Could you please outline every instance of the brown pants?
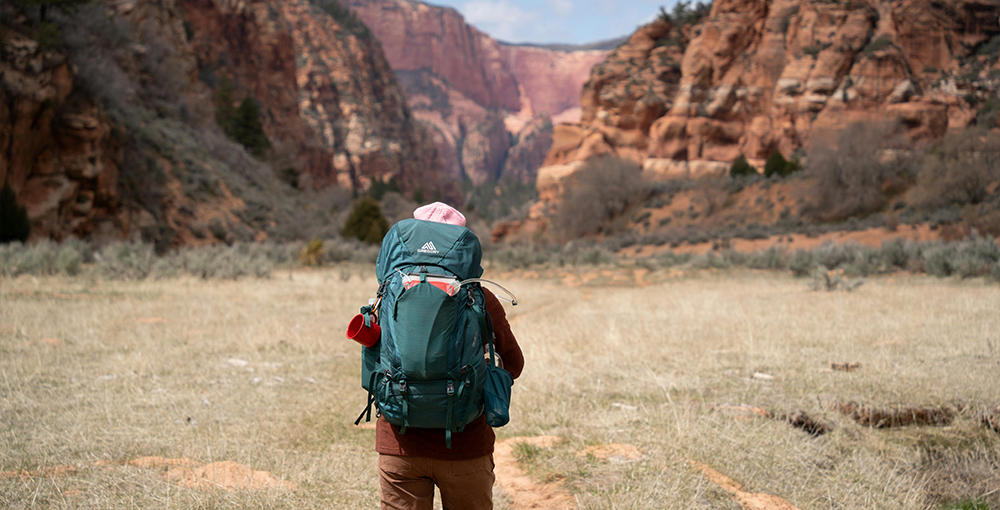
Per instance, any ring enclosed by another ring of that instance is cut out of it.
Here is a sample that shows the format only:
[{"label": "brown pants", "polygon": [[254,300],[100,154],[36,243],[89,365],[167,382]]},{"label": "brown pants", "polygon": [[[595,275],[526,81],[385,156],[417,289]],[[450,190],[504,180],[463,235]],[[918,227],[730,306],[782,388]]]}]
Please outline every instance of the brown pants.
[{"label": "brown pants", "polygon": [[441,491],[443,510],[489,510],[493,509],[492,496],[492,487],[495,480],[493,455],[462,461],[448,461],[419,457],[405,457],[381,454],[378,463],[382,497],[381,510],[432,510],[435,483]]}]

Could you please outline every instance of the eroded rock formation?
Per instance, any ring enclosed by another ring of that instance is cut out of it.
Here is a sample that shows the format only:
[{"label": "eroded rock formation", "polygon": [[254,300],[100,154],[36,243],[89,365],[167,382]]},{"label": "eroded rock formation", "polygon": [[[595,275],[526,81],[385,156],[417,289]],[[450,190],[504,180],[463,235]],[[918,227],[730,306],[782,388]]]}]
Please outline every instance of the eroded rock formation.
[{"label": "eroded rock formation", "polygon": [[594,68],[583,90],[581,124],[555,127],[554,143],[540,174],[564,175],[567,164],[608,152],[638,162],[652,178],[722,174],[741,153],[759,168],[775,150],[790,158],[818,136],[832,138],[852,122],[899,119],[914,142],[938,138],[949,129],[961,129],[973,123],[981,106],[995,100],[1000,85],[995,42],[1000,30],[1000,3],[994,0],[902,1],[875,0],[834,3],[818,0],[715,0],[709,16],[697,24],[679,27],[660,19],[639,29],[626,44],[613,51],[604,63]]}]

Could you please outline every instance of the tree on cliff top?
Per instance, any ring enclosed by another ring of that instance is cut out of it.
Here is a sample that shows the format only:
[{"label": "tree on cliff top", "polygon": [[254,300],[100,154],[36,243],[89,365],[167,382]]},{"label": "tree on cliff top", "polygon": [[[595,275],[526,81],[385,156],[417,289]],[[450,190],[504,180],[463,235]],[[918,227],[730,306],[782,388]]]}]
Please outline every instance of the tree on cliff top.
[{"label": "tree on cliff top", "polygon": [[76,7],[85,4],[90,3],[94,0],[16,0],[16,3],[23,7],[28,6],[39,6],[39,20],[42,22],[46,21],[46,15],[48,7],[55,7],[69,13]]},{"label": "tree on cliff top", "polygon": [[369,39],[373,37],[369,28],[364,22],[357,18],[349,8],[342,5],[336,0],[312,0],[312,3],[316,5],[322,9],[347,31],[359,37]]},{"label": "tree on cliff top", "polygon": [[692,9],[691,5],[691,1],[679,1],[673,8],[671,12],[667,11],[664,6],[660,7],[659,19],[680,25],[686,24],[691,25],[695,24],[711,12],[712,1],[705,3],[699,1]]}]

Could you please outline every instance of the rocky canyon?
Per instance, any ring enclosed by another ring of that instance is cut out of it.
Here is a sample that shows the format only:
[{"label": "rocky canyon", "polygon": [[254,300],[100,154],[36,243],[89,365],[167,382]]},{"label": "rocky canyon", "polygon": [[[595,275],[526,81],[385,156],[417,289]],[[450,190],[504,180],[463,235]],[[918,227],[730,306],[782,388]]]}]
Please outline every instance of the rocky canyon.
[{"label": "rocky canyon", "polygon": [[582,121],[555,127],[553,146],[537,180],[542,201],[558,200],[562,183],[584,161],[597,154],[612,154],[636,162],[650,179],[724,174],[741,154],[758,168],[777,150],[787,158],[800,157],[804,148],[817,139],[832,139],[854,122],[899,121],[914,146],[977,123],[996,127],[1000,73],[998,59],[1000,3],[995,0],[857,0],[837,3],[824,0],[715,0],[707,16],[689,24],[663,18],[641,28],[593,70],[582,92]]},{"label": "rocky canyon", "polygon": [[[405,189],[421,185],[456,195],[441,179],[432,134],[417,122],[376,38],[335,1],[109,0],[62,12],[50,8],[49,20],[38,20],[36,10],[5,3],[0,41],[3,47],[0,143],[0,180],[10,185],[27,209],[35,237],[129,237],[140,234],[164,246],[302,236],[303,218],[322,206],[296,190],[364,189],[373,178],[396,178]],[[242,100],[252,110],[270,144],[257,159],[218,131],[220,107],[232,111]],[[58,35],[57,40],[39,38],[42,29]]]},{"label": "rocky canyon", "polygon": [[407,0],[346,0],[345,4],[372,29],[405,90],[414,116],[430,127],[437,145],[445,174],[454,179],[466,179],[476,185],[508,177],[532,183],[551,143],[551,124],[564,119],[577,120],[581,88],[593,66],[603,61],[608,53],[604,50],[570,51],[502,43],[469,25],[456,10]]}]

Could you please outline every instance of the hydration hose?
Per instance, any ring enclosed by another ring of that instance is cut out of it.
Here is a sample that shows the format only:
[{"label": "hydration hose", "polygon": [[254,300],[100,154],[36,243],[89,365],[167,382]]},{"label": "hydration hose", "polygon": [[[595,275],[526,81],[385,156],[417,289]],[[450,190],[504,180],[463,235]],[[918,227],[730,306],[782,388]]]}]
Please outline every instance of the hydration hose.
[{"label": "hydration hose", "polygon": [[508,295],[510,297],[495,296],[499,299],[502,299],[510,303],[515,307],[518,303],[517,298],[507,289],[495,282],[486,279],[478,278],[472,278],[458,282],[460,286],[469,283],[488,283],[498,288]]}]

